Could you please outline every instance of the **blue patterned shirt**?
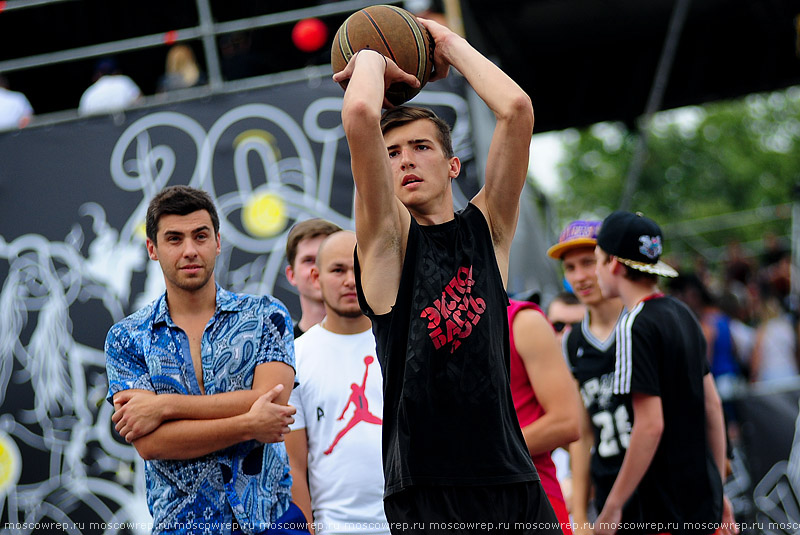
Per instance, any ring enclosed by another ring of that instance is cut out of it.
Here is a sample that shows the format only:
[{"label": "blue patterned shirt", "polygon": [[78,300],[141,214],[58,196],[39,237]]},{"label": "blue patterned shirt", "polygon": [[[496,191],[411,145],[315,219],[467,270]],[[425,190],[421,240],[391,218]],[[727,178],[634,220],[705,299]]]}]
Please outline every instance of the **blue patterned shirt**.
[{"label": "blue patterned shirt", "polygon": [[[254,439],[193,460],[154,460],[144,462],[148,505],[154,520],[153,533],[176,534],[230,533],[232,522],[236,521],[246,533],[263,531],[286,511],[289,505],[291,481],[287,454],[283,443],[262,444]],[[207,395],[251,388],[256,365],[276,361],[295,366],[292,323],[286,307],[275,298],[235,294],[217,286],[215,313],[204,330],[201,343],[203,384]],[[201,395],[191,358],[188,337],[171,319],[165,295],[114,325],[109,331],[105,345],[109,391],[107,399],[111,402],[115,393],[127,389],[142,389],[161,394]]]}]

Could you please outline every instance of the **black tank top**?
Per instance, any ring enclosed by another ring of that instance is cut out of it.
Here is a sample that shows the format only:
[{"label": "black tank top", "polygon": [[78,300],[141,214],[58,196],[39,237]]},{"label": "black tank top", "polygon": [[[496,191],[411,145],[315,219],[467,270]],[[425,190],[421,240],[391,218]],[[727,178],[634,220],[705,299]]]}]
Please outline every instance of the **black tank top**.
[{"label": "black tank top", "polygon": [[371,318],[384,379],[383,457],[387,496],[412,485],[487,485],[539,480],[518,425],[509,385],[509,337],[507,315],[508,298],[501,279],[488,226],[480,210],[471,204],[451,221],[438,225],[420,226],[412,217],[400,284],[395,304],[390,313],[376,316],[367,304],[360,283],[360,269],[356,259],[356,280],[359,299],[363,312]]}]

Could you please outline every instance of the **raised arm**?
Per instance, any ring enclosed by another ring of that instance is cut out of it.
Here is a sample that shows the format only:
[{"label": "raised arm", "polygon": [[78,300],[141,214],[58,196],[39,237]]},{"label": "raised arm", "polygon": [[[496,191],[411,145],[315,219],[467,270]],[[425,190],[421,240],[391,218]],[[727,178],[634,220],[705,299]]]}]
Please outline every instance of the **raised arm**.
[{"label": "raised arm", "polygon": [[334,75],[334,80],[338,82],[349,79],[342,106],[342,121],[351,156],[351,166],[356,189],[355,202],[355,219],[359,262],[362,269],[362,283],[369,305],[378,313],[387,312],[393,304],[400,277],[400,273],[410,219],[409,213],[396,197],[387,149],[380,127],[380,120],[385,88],[397,81],[418,85],[418,80],[413,76],[400,70],[392,61],[375,51],[362,50],[353,57],[344,70]]},{"label": "raised arm", "polygon": [[446,75],[447,65],[452,65],[464,76],[475,91],[493,112],[497,120],[488,156],[485,177],[485,186],[472,201],[483,211],[491,228],[496,249],[500,254],[501,272],[505,278],[507,267],[507,256],[516,226],[520,195],[526,178],[529,161],[529,150],[534,120],[532,105],[529,96],[508,75],[476,50],[464,39],[440,24],[426,19],[420,19],[435,40],[435,66],[437,78]]},{"label": "raised arm", "polygon": [[550,325],[542,314],[532,309],[521,310],[515,317],[512,326],[514,333],[514,343],[521,358],[538,401],[545,411],[544,415],[522,429],[524,438],[531,455],[551,451],[557,447],[566,445],[578,439],[580,429],[581,399],[574,381],[561,354],[560,348]]}]

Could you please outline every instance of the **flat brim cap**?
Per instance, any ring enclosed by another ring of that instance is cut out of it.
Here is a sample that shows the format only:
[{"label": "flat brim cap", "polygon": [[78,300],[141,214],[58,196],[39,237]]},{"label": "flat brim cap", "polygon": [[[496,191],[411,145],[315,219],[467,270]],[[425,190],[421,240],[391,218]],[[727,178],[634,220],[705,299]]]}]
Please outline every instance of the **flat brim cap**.
[{"label": "flat brim cap", "polygon": [[659,226],[652,220],[639,213],[633,213],[625,211],[615,211],[603,221],[597,236],[597,245],[607,253],[616,257],[622,263],[634,269],[644,272],[666,277],[676,277],[679,272],[659,259],[663,251],[663,235]]},{"label": "flat brim cap", "polygon": [[584,220],[576,220],[567,225],[567,226],[561,234],[558,242],[547,250],[547,255],[552,258],[560,260],[566,252],[577,248],[588,247],[595,247],[597,243],[597,231],[600,225],[600,221]]}]

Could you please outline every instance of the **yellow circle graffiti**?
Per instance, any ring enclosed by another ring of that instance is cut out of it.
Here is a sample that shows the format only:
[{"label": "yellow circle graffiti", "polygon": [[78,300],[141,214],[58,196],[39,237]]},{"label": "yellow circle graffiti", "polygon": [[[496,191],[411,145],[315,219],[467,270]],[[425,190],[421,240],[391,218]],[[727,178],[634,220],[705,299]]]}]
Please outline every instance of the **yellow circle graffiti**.
[{"label": "yellow circle graffiti", "polygon": [[237,135],[232,145],[236,148],[245,142],[254,143],[263,143],[271,149],[274,156],[275,161],[279,161],[281,158],[281,154],[277,144],[276,138],[270,133],[264,130],[258,129],[249,129]]},{"label": "yellow circle graffiti", "polygon": [[21,455],[15,443],[7,434],[0,432],[0,496],[6,495],[10,489],[16,485],[21,471]]},{"label": "yellow circle graffiti", "polygon": [[264,238],[275,236],[284,230],[288,220],[286,206],[283,198],[274,193],[267,192],[254,194],[245,204],[242,210],[242,222],[245,228],[251,235]]}]

